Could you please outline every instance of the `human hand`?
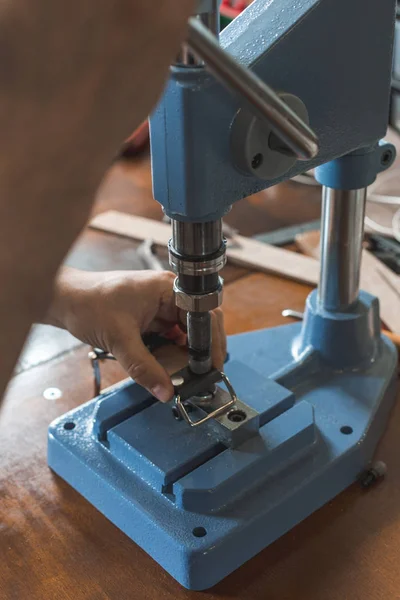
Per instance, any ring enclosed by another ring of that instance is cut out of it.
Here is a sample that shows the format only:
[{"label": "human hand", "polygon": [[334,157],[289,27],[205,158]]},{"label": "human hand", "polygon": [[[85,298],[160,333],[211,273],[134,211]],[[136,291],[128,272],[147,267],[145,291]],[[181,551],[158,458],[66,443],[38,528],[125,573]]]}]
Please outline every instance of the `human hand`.
[{"label": "human hand", "polygon": [[[46,322],[67,329],[75,336],[84,342],[112,353],[133,379],[146,388],[156,397],[163,402],[170,400],[174,391],[169,375],[152,354],[147,350],[141,338],[144,333],[155,332],[164,335],[179,345],[186,345],[186,335],[180,326],[179,314],[174,301],[172,286],[175,276],[169,272],[138,271],[134,272],[121,271],[100,273],[92,273],[65,268],[58,278],[53,302]],[[223,314],[219,308],[212,312],[213,363],[216,368],[222,369],[226,353],[226,341],[223,322]]]}]

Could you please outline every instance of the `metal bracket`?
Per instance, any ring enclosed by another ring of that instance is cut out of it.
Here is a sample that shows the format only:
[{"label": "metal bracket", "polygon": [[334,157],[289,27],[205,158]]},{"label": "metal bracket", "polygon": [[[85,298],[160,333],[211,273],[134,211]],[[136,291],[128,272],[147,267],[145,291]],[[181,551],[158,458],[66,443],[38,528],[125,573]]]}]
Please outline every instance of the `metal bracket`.
[{"label": "metal bracket", "polygon": [[225,385],[229,393],[230,398],[227,402],[213,410],[205,416],[197,420],[193,420],[190,416],[184,404],[181,393],[176,394],[174,402],[175,406],[184,420],[192,427],[195,427],[201,425],[210,420],[224,413],[236,403],[238,399],[234,389],[227,376],[223,372],[219,372],[219,380],[214,382],[222,381]]}]

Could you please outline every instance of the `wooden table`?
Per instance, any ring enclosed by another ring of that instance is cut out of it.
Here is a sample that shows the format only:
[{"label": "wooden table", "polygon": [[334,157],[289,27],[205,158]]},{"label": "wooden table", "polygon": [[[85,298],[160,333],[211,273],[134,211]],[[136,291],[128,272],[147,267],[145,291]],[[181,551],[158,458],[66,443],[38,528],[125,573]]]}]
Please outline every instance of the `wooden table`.
[{"label": "wooden table", "polygon": [[[39,331],[25,354],[18,374],[11,383],[0,419],[0,600],[183,600],[188,598],[258,600],[359,600],[400,598],[400,467],[399,404],[395,409],[377,455],[388,464],[388,478],[366,492],[355,485],[309,518],[210,591],[202,593],[189,592],[183,589],[139,548],[72,489],[49,470],[46,463],[46,445],[47,427],[51,420],[92,397],[93,383],[86,347],[52,330]],[[232,333],[284,323],[279,311],[288,306],[301,309],[309,289],[304,286],[268,275],[252,274],[231,267],[225,275],[228,282],[224,302],[227,330]],[[313,219],[318,212],[317,193],[287,184],[237,205],[229,218],[232,224],[241,224],[241,232],[248,233],[289,224],[288,214],[299,220]],[[148,163],[145,157],[132,166],[116,165],[100,192],[96,211],[114,208],[160,218],[160,208],[150,199]],[[70,256],[68,261],[84,268],[128,268],[135,262],[134,243],[95,232],[86,232]],[[109,385],[125,376],[117,364],[109,363],[103,366],[104,384]],[[63,391],[59,400],[46,400],[42,393],[51,386]]]}]

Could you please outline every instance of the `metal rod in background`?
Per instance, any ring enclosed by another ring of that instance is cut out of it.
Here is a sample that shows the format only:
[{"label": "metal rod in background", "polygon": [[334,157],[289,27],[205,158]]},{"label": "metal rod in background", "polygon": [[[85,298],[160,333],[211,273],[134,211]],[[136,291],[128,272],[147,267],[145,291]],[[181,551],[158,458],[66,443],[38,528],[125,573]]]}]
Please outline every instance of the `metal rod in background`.
[{"label": "metal rod in background", "polygon": [[156,271],[164,271],[164,267],[157,255],[155,251],[155,245],[152,239],[147,239],[140,244],[136,250],[136,253],[143,263],[145,269],[148,269]]},{"label": "metal rod in background", "polygon": [[198,18],[205,27],[218,39],[220,31],[220,19],[219,4],[219,0],[212,0],[212,6],[211,10],[198,15]]},{"label": "metal rod in background", "polygon": [[[219,0],[212,0],[212,6],[211,10],[200,14],[196,14],[194,18],[200,21],[202,25],[214,35],[217,39],[219,38],[220,28]],[[204,61],[201,57],[194,54],[188,44],[185,41],[182,46],[176,62],[177,65],[191,67],[200,67],[204,66]]]},{"label": "metal rod in background", "polygon": [[301,160],[308,160],[318,155],[318,138],[311,128],[299,118],[297,114],[288,107],[273,90],[251,71],[240,64],[229,54],[221,48],[215,36],[195,17],[190,17],[188,25],[187,42],[192,51],[205,62],[207,69],[219,80],[232,91],[236,92],[245,106],[262,122],[266,122],[273,131],[294,153]]},{"label": "metal rod in background", "polygon": [[319,303],[323,309],[331,311],[345,311],[357,300],[359,288],[366,195],[366,188],[354,190],[337,190],[323,186],[322,193],[321,246],[321,258],[319,290]]}]

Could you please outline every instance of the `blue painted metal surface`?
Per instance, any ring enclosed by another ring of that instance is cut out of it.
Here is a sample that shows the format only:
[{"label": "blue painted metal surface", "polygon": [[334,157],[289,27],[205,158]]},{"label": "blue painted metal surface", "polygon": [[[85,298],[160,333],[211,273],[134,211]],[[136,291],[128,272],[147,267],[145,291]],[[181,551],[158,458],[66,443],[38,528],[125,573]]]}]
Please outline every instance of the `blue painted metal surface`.
[{"label": "blue painted metal surface", "polygon": [[[230,360],[225,367],[240,399],[260,413],[259,431],[236,448],[227,448],[210,425],[193,429],[173,419],[169,406],[159,404],[141,388],[130,381],[103,398],[96,399],[58,419],[49,429],[48,459],[50,467],[73,486],[187,588],[198,590],[209,588],[352,483],[369,462],[383,429],[395,396],[396,352],[391,342],[380,336],[378,301],[362,292],[357,304],[344,314],[321,312],[312,293],[308,299],[304,323],[232,337],[229,341]],[[295,94],[306,103],[312,125],[320,138],[321,150],[316,160],[298,164],[278,180],[264,181],[240,173],[232,163],[230,149],[231,126],[239,103],[201,69],[173,69],[169,86],[152,119],[152,147],[155,196],[170,216],[197,221],[216,219],[226,212],[232,202],[305,170],[354,152],[321,172],[324,180],[349,186],[371,177],[379,169],[376,154],[359,148],[374,147],[386,130],[395,0],[302,0],[258,0],[222,33],[222,45],[276,89]]]},{"label": "blue painted metal surface", "polygon": [[[371,338],[369,359],[354,346],[359,366],[346,360],[346,347],[360,319],[373,324],[379,319],[377,301],[362,293],[358,307],[347,320],[337,315],[341,336],[327,335],[328,343],[323,344],[312,328],[320,328],[323,315],[313,314],[313,297],[309,301],[305,323],[234,336],[229,341],[230,360],[225,369],[240,398],[261,413],[259,433],[235,449],[226,448],[208,428],[193,429],[172,418],[169,406],[157,404],[135,383],[126,383],[110,394],[72,411],[52,424],[49,431],[48,461],[51,468],[74,487],[157,561],[185,587],[198,590],[212,586],[353,482],[369,462],[383,429],[394,399],[397,358],[393,345],[373,325],[361,339]],[[275,382],[276,377],[291,390]]]},{"label": "blue painted metal surface", "polygon": [[302,356],[308,355],[310,347],[318,356],[319,360],[334,368],[343,369],[358,369],[368,365],[373,358],[379,354],[380,336],[379,300],[365,292],[361,292],[355,305],[345,312],[335,313],[323,309],[319,306],[317,290],[314,290],[307,298],[305,315],[301,335],[294,341],[293,352],[296,359],[300,361]]},{"label": "blue painted metal surface", "polygon": [[367,187],[373,183],[379,173],[389,168],[394,162],[396,155],[396,148],[390,143],[381,140],[379,144],[374,146],[358,150],[324,164],[316,168],[315,173],[316,180],[322,185],[335,189],[351,190],[363,188]]},{"label": "blue painted metal surface", "polygon": [[161,203],[168,215],[179,220],[206,221],[221,217],[235,201],[317,166],[361,148],[376,144],[385,134],[387,127],[396,0],[305,0],[295,2],[291,0],[257,0],[221,33],[221,45],[242,63],[253,70],[275,90],[294,94],[305,103],[310,117],[310,124],[319,137],[320,151],[315,160],[298,163],[288,172],[276,179],[267,181],[242,173],[235,167],[231,151],[231,125],[240,107],[238,99],[227,91],[202,69],[171,69],[171,76],[164,96],[151,119],[151,131],[154,197]]}]

